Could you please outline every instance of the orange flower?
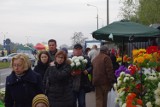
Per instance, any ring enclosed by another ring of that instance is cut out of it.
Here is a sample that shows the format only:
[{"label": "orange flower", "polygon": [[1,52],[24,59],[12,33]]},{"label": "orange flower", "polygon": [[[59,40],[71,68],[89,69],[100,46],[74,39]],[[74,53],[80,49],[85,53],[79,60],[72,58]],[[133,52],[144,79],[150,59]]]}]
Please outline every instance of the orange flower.
[{"label": "orange flower", "polygon": [[150,54],[144,54],[143,57],[148,60],[152,58],[152,55]]},{"label": "orange flower", "polygon": [[138,63],[143,63],[144,62],[144,58],[142,57],[138,57],[137,60]]},{"label": "orange flower", "polygon": [[127,97],[127,100],[133,100],[136,96],[136,94],[134,93],[129,93]]}]

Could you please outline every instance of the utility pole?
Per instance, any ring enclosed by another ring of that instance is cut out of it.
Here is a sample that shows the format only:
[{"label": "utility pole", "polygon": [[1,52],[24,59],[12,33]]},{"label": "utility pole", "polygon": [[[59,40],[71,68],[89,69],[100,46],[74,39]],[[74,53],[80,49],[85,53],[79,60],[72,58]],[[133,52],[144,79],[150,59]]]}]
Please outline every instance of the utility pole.
[{"label": "utility pole", "polygon": [[107,21],[107,25],[109,25],[109,0],[107,0],[107,7],[106,5],[107,12],[106,16],[107,15],[106,17]]}]

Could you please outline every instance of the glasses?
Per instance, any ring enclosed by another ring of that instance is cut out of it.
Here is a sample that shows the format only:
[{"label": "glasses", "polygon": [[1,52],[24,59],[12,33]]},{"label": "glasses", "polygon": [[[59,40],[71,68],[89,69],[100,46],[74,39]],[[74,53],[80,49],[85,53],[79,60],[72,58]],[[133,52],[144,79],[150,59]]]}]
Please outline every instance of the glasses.
[{"label": "glasses", "polygon": [[13,67],[22,67],[22,64],[13,64]]}]

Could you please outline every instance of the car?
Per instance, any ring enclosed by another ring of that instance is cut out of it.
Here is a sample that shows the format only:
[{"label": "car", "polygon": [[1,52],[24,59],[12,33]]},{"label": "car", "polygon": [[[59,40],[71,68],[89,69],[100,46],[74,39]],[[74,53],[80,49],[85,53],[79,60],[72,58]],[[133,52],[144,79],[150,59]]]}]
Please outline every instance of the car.
[{"label": "car", "polygon": [[34,55],[33,54],[25,53],[23,54],[26,54],[29,58],[29,59],[31,62],[32,67],[34,67],[36,62],[36,59]]},{"label": "car", "polygon": [[[3,62],[10,62],[14,56],[18,55],[19,54],[21,53],[12,53],[3,57],[0,57],[0,61]],[[27,53],[22,53],[25,54],[29,57],[30,62],[31,60],[32,67],[34,67],[36,60],[35,56],[33,54]]]},{"label": "car", "polygon": [[1,57],[0,56],[0,61],[3,62],[10,62],[12,58],[13,57],[19,53],[11,53],[11,54]]}]

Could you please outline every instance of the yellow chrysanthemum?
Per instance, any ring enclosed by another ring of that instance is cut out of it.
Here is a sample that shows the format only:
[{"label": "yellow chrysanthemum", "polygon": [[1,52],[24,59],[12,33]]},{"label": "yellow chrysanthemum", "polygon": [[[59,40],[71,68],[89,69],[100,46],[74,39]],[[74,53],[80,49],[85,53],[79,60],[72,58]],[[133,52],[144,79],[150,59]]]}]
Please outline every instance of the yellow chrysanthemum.
[{"label": "yellow chrysanthemum", "polygon": [[143,55],[144,59],[148,60],[152,58],[152,55],[150,54],[145,54]]},{"label": "yellow chrysanthemum", "polygon": [[137,59],[137,63],[143,63],[144,62],[144,58],[142,57],[138,57]]},{"label": "yellow chrysanthemum", "polygon": [[133,57],[139,56],[138,55],[139,51],[138,50],[134,50],[132,51]]},{"label": "yellow chrysanthemum", "polygon": [[119,62],[123,60],[121,59],[123,58],[119,57],[117,58],[117,62]]},{"label": "yellow chrysanthemum", "polygon": [[137,62],[137,58],[134,58],[133,61],[133,63],[136,63]]},{"label": "yellow chrysanthemum", "polygon": [[139,53],[146,53],[146,49],[139,49]]}]

